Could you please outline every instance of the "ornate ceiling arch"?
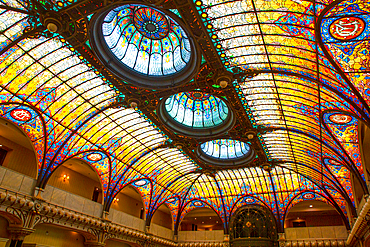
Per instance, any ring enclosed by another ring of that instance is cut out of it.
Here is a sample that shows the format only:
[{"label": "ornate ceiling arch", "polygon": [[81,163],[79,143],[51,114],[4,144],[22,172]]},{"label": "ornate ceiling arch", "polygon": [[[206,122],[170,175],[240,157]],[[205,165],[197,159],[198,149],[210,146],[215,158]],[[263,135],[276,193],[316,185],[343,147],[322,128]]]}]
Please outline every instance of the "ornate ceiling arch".
[{"label": "ornate ceiling arch", "polygon": [[[141,88],[117,76],[103,65],[90,43],[89,30],[90,20],[106,9],[123,3],[116,1],[110,3],[104,1],[4,0],[0,4],[0,114],[17,124],[30,136],[38,156],[38,187],[44,187],[53,170],[67,158],[77,156],[84,159],[93,150],[109,157],[109,162],[96,164],[107,198],[104,207],[107,211],[114,197],[125,185],[143,178],[150,180],[151,190],[147,197],[148,215],[172,198],[178,198],[172,209],[178,220],[189,200],[201,200],[211,205],[226,223],[232,207],[241,195],[250,195],[266,203],[279,220],[292,195],[309,190],[325,195],[344,212],[353,208],[345,208],[345,202],[355,205],[349,178],[351,173],[358,177],[367,194],[359,150],[357,120],[370,124],[368,42],[370,20],[368,3],[359,1],[272,1],[254,0],[240,1],[198,0],[181,2],[177,0],[165,1],[153,7],[172,12],[200,49],[201,57],[194,69],[198,74],[178,86],[170,85],[159,90]],[[215,139],[210,135],[202,138],[196,135],[186,136],[167,127],[158,116],[158,105],[161,100],[182,92],[201,92],[226,100],[234,115],[236,125],[218,134],[217,139],[231,139],[250,144],[254,151],[252,159],[236,167],[216,167],[198,157],[196,150],[200,144]],[[11,111],[24,109],[32,118],[20,120],[11,116]],[[347,125],[340,123],[339,113],[353,117],[354,121]]]}]

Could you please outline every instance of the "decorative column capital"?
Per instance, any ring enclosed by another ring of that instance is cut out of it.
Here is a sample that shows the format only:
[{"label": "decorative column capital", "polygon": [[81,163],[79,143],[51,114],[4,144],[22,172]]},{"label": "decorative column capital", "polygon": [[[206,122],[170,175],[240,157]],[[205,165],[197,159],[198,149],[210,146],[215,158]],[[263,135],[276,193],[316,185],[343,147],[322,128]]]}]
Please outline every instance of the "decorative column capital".
[{"label": "decorative column capital", "polygon": [[102,216],[102,217],[104,220],[108,220],[109,212],[104,210],[103,209]]},{"label": "decorative column capital", "polygon": [[39,187],[35,187],[34,190],[34,198],[41,201],[45,201],[46,200],[42,198],[42,194],[45,190],[44,189]]},{"label": "decorative column capital", "polygon": [[25,237],[31,234],[35,231],[35,229],[20,227],[8,227],[8,229],[7,229],[10,234],[10,239],[13,240],[19,240],[23,241]]}]

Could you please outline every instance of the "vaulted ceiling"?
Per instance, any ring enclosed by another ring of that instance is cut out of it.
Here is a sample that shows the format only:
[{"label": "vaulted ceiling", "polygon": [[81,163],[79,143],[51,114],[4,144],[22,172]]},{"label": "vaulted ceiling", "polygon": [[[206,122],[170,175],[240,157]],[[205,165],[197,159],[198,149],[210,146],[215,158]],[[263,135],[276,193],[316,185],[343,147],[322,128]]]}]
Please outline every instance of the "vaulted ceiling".
[{"label": "vaulted ceiling", "polygon": [[[185,29],[197,52],[194,70],[181,83],[159,87],[128,81],[109,68],[110,63],[103,61],[91,39],[94,34],[93,23],[99,14],[115,6],[125,5],[125,1],[108,1],[0,0],[0,115],[21,127],[32,141],[38,160],[37,186],[44,187],[53,171],[66,160],[76,158],[84,160],[95,168],[101,179],[104,193],[104,206],[107,211],[115,195],[125,186],[131,184],[139,189],[144,199],[148,220],[162,203],[168,204],[177,226],[187,212],[196,207],[211,207],[219,214],[226,228],[232,212],[240,205],[255,203],[269,207],[281,224],[288,210],[299,201],[316,199],[333,205],[345,218],[349,209],[354,213],[354,199],[350,179],[352,173],[367,194],[359,148],[358,127],[361,122],[370,123],[369,58],[370,6],[368,2],[360,1],[242,0],[227,1],[215,0],[173,0],[137,2],[142,5],[148,5],[172,16]],[[199,137],[176,131],[159,117],[159,105],[167,98],[177,93],[194,91],[205,93],[222,98],[233,113],[234,122],[230,128],[219,134]],[[197,152],[202,143],[220,138],[237,140],[246,143],[253,151],[253,157],[246,162],[237,165],[214,165],[201,159]],[[225,79],[228,83],[226,87],[219,84]]]}]

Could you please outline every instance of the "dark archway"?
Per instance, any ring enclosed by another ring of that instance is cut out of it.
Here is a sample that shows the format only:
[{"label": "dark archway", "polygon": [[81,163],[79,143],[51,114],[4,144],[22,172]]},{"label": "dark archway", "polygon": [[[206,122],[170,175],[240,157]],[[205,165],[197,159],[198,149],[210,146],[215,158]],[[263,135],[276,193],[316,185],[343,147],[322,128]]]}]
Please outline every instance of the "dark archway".
[{"label": "dark archway", "polygon": [[112,203],[110,207],[112,209],[120,211],[138,218],[145,220],[146,216],[145,204],[144,203],[142,195],[138,189],[131,184],[129,184],[121,189],[116,195],[114,198]]},{"label": "dark archway", "polygon": [[273,247],[278,246],[277,237],[277,233],[276,220],[271,212],[266,208],[259,205],[254,204],[252,205],[247,205],[238,209],[232,217],[230,221],[230,243],[231,247]]},{"label": "dark archway", "polygon": [[296,203],[286,214],[284,224],[284,228],[297,227],[309,227],[332,226],[345,226],[343,219],[333,206],[328,203],[318,200],[307,200]]},{"label": "dark archway", "polygon": [[71,193],[85,198],[103,204],[104,200],[104,196],[102,192],[103,186],[99,175],[94,167],[89,163],[79,158],[74,157],[66,160],[53,171],[48,179],[47,184],[57,188]]},{"label": "dark archway", "polygon": [[180,226],[179,231],[211,231],[220,230],[224,231],[224,228],[222,220],[216,212],[209,208],[204,207],[200,208],[197,208],[193,209],[186,214],[180,223]]}]

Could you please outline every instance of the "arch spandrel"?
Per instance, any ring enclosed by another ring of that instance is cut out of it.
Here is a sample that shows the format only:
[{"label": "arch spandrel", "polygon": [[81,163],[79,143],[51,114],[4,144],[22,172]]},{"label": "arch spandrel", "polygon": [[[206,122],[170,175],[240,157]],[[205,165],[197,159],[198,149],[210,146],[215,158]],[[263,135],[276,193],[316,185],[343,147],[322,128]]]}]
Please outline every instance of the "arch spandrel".
[{"label": "arch spandrel", "polygon": [[34,107],[16,103],[9,102],[5,103],[0,103],[0,116],[6,119],[19,128],[22,133],[27,137],[32,144],[31,145],[35,155],[35,159],[37,163],[37,168],[36,177],[40,170],[43,166],[44,162],[45,149],[45,145],[47,137],[45,126],[45,122],[43,118],[41,113],[37,111]]},{"label": "arch spandrel", "polygon": [[331,59],[345,75],[350,83],[356,88],[368,105],[369,103],[369,95],[367,91],[368,78],[368,68],[366,55],[368,52],[368,39],[370,35],[368,28],[369,22],[368,15],[370,12],[370,8],[366,2],[356,1],[335,1],[337,3],[326,9],[322,16],[321,23],[321,38],[323,43],[322,48],[326,50]]}]

